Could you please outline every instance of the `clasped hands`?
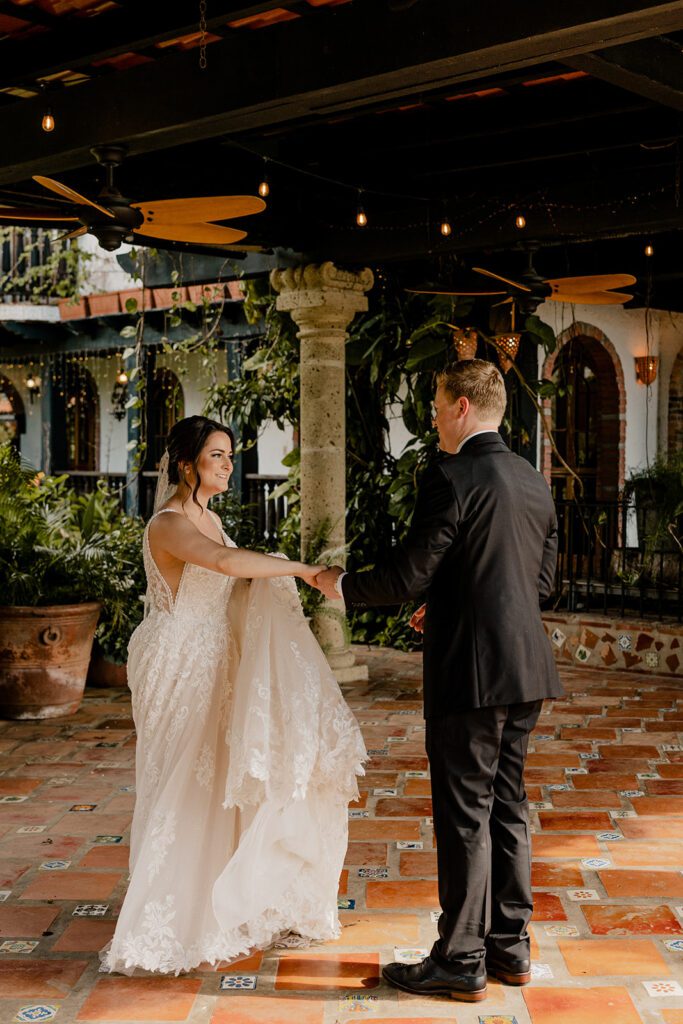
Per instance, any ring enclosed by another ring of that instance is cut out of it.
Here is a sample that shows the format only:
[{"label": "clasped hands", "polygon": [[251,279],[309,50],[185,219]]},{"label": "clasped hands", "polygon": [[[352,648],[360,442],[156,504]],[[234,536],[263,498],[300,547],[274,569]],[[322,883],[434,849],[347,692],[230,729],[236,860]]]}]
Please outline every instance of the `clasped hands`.
[{"label": "clasped hands", "polygon": [[[312,579],[307,580],[314,588],[319,590],[328,600],[339,600],[340,596],[336,589],[335,585],[338,578],[345,570],[339,566],[335,565],[321,571]],[[412,615],[410,621],[410,626],[416,631],[420,633],[424,632],[424,618],[427,605],[423,604]]]}]

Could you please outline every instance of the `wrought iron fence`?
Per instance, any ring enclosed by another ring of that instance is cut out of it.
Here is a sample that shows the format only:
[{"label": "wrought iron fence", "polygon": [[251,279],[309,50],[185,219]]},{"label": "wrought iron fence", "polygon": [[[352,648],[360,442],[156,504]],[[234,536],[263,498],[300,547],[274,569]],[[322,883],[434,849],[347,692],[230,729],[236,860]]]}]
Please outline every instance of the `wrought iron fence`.
[{"label": "wrought iron fence", "polygon": [[653,504],[630,498],[618,502],[586,503],[563,501],[557,503],[559,545],[554,606],[572,611],[593,611],[611,615],[683,619],[683,549],[679,539],[683,532],[683,523],[663,523],[661,511]]}]

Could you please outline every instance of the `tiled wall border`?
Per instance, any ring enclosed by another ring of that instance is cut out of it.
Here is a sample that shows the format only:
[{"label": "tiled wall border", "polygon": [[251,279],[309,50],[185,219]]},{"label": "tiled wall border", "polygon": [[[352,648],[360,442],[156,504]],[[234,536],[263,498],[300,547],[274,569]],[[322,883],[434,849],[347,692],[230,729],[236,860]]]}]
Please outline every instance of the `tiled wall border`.
[{"label": "tiled wall border", "polygon": [[657,674],[683,679],[683,625],[676,623],[665,623],[635,620],[624,620],[596,615],[583,615],[568,613],[549,612],[543,614],[543,620],[557,662],[566,665],[586,664],[593,668]]}]

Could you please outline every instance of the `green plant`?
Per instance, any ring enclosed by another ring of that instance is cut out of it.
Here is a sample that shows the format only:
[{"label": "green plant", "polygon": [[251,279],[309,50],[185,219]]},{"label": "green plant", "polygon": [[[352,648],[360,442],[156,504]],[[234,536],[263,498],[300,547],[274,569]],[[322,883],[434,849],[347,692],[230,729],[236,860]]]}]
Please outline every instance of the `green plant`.
[{"label": "green plant", "polygon": [[683,452],[677,452],[666,456],[660,455],[646,468],[632,472],[624,487],[624,497],[627,501],[632,498],[635,503],[639,535],[639,539],[644,541],[645,554],[648,558],[658,551],[675,550],[683,552]]},{"label": "green plant", "polygon": [[0,230],[0,246],[5,246],[10,254],[10,267],[0,278],[0,295],[21,295],[26,301],[35,302],[56,298],[78,299],[88,278],[87,269],[93,254],[84,251],[74,241],[55,244],[58,231],[33,230],[4,226]]},{"label": "green plant", "polygon": [[120,656],[123,639],[142,616],[140,558],[141,525],[122,514],[115,497],[101,483],[91,495],[78,495],[68,486],[66,477],[48,477],[23,464],[13,445],[6,443],[0,446],[0,574],[3,580],[2,602],[7,605],[41,606],[99,601],[104,606],[97,636],[106,652]]}]

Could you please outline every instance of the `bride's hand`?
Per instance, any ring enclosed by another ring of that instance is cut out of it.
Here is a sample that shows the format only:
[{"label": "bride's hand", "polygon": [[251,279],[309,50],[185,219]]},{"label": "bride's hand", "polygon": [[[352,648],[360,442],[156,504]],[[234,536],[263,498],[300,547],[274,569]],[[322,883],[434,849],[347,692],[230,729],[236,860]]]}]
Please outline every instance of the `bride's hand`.
[{"label": "bride's hand", "polygon": [[310,565],[303,563],[295,575],[314,588],[319,589],[316,584],[315,580],[317,576],[327,568],[325,565]]}]

